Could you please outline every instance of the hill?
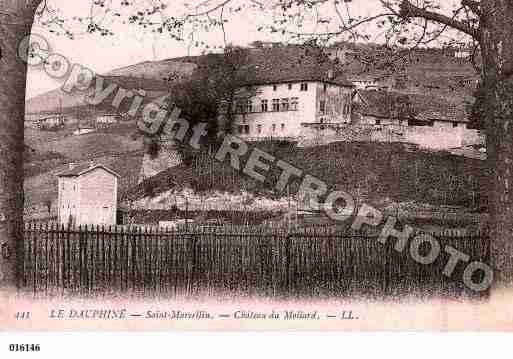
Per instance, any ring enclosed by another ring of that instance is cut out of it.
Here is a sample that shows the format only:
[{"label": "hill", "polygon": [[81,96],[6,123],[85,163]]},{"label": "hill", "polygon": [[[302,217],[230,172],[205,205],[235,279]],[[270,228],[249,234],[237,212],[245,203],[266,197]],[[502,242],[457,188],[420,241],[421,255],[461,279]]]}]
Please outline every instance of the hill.
[{"label": "hill", "polygon": [[[141,141],[137,140],[133,141],[130,137],[111,133],[101,133],[103,132],[85,134],[77,136],[59,133],[50,133],[50,135],[43,131],[36,131],[32,130],[29,137],[26,140],[26,144],[41,152],[51,152],[59,154],[71,160],[82,160],[110,154],[121,154],[141,150],[142,146]],[[46,136],[45,140],[38,138],[38,135]]]},{"label": "hill", "polygon": [[[289,163],[309,174],[313,175],[327,182],[331,187],[349,192],[357,198],[368,201],[380,201],[388,197],[396,202],[415,201],[440,205],[453,205],[476,209],[486,205],[486,199],[482,191],[486,186],[486,169],[482,161],[455,156],[445,153],[438,153],[410,150],[402,144],[370,143],[334,143],[329,145],[312,148],[298,148],[282,144],[259,144],[258,148],[272,154],[277,158]],[[220,164],[205,155],[198,155],[193,160],[193,165],[171,168],[145,181],[127,192],[125,199],[136,200],[147,197],[154,197],[169,190],[190,187],[197,192],[210,193],[217,191],[237,194],[243,191],[274,199],[283,198],[284,194],[276,193],[272,190],[281,172],[273,168],[264,184],[257,182],[230,167],[227,163]],[[300,183],[294,182],[289,189],[291,193],[296,193]]]},{"label": "hill", "polygon": [[[455,90],[461,90],[463,95],[472,95],[472,87],[464,86],[461,82],[474,82],[479,78],[469,61],[455,58],[445,51],[437,49],[418,49],[404,57],[406,64],[405,70],[401,74],[408,83],[408,88],[431,88],[454,95]],[[181,80],[191,74],[201,60],[203,56],[192,56],[167,59],[153,62],[148,61],[113,70],[103,76],[124,88],[131,89],[140,87],[157,90],[147,98],[157,98],[166,92],[166,86],[161,82]],[[295,68],[302,73],[311,69],[317,71],[316,67],[329,65],[324,63],[325,59],[318,59],[317,66],[311,60],[317,58],[317,54],[305,47],[297,46],[281,46],[272,48],[251,48],[250,53],[250,63],[256,67],[263,77],[279,78],[280,73]],[[26,104],[26,113],[37,113],[54,112],[59,110],[61,103],[64,111],[79,107],[84,105],[84,93],[67,94],[57,89],[28,100]],[[366,57],[378,56],[378,47],[359,45],[351,49],[351,53],[347,58],[348,62],[341,64],[334,62],[338,72],[347,78],[352,78],[366,73],[374,75],[391,76],[381,69],[367,69],[368,65],[364,65]],[[361,52],[365,52],[365,56],[361,56]]]}]

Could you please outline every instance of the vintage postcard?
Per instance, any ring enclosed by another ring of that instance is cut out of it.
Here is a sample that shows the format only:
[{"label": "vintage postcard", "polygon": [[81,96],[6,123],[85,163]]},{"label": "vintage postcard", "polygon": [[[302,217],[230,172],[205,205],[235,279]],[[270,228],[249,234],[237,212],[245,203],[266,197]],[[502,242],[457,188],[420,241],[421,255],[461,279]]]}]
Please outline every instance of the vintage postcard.
[{"label": "vintage postcard", "polygon": [[[418,1],[400,0],[208,0],[204,1],[132,0],[0,0],[0,329],[5,331],[160,330],[246,331],[250,330],[309,331],[431,330],[436,331],[510,331],[513,324],[513,3],[499,0]],[[13,347],[12,351],[37,351],[37,347]]]}]

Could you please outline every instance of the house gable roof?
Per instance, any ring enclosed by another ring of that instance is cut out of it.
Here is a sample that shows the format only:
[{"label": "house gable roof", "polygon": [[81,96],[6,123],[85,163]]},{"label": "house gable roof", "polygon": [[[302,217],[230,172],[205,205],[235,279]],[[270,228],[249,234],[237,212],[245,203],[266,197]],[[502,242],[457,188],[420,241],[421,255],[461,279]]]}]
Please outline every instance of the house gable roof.
[{"label": "house gable roof", "polygon": [[103,165],[99,164],[94,165],[88,164],[81,164],[62,172],[57,174],[58,177],[78,177],[85,174],[100,168],[113,175],[118,178],[120,178],[120,175],[114,171]]}]

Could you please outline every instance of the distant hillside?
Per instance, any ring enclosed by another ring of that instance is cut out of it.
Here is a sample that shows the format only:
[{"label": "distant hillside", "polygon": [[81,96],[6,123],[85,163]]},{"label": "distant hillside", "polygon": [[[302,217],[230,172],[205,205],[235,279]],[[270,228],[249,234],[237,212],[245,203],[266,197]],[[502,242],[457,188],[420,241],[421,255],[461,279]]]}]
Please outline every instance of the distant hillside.
[{"label": "distant hillside", "polygon": [[[107,81],[104,83],[115,83],[119,86],[125,89],[137,89],[144,88],[147,92],[146,100],[152,100],[166,94],[169,80],[173,81],[179,78],[183,78],[191,74],[195,67],[195,64],[172,60],[153,62],[145,62],[122,68],[111,71],[101,76]],[[66,93],[59,88],[29,99],[26,103],[26,113],[51,113],[60,111],[61,105],[64,112],[74,111],[78,107],[86,106],[85,97],[91,92],[78,92]],[[108,106],[104,109],[100,109],[100,112],[111,110]],[[104,103],[109,104],[109,98]]]},{"label": "distant hillside", "polygon": [[129,137],[115,134],[105,133],[92,133],[76,136],[66,136],[52,140],[40,141],[35,138],[25,140],[29,146],[41,152],[51,152],[59,154],[73,160],[79,160],[97,157],[102,155],[126,153],[135,151],[142,150],[142,143],[138,140],[133,140]]},{"label": "distant hillside", "polygon": [[[463,94],[457,95],[471,95],[471,92],[459,83],[470,80],[475,81],[479,76],[468,61],[456,58],[446,51],[435,49],[419,49],[405,56],[408,65],[406,71],[402,74],[411,86],[425,85],[437,91],[451,91],[446,94],[455,96],[455,88],[463,90]],[[128,89],[144,87],[159,90],[154,93],[148,95],[148,98],[161,96],[166,91],[162,87],[162,82],[182,80],[194,71],[201,57],[183,57],[152,62],[143,62],[111,71],[103,75],[121,86]],[[316,58],[315,51],[310,51],[307,47],[295,46],[283,46],[274,48],[251,49],[250,61],[257,69],[263,80],[274,79],[279,79],[282,73],[297,69],[298,74],[310,73],[329,64],[316,65],[311,60]],[[54,112],[59,110],[61,101],[65,111],[84,105],[84,93],[67,94],[57,89],[30,99],[26,104],[26,113]],[[377,51],[375,46],[353,46],[352,53],[348,55],[349,63],[339,66],[337,72],[347,78],[361,75],[366,73],[371,74],[386,75],[382,69],[369,69],[363,64],[360,52],[365,51],[367,56],[372,56],[372,51]],[[292,76],[288,72],[287,79]]]}]

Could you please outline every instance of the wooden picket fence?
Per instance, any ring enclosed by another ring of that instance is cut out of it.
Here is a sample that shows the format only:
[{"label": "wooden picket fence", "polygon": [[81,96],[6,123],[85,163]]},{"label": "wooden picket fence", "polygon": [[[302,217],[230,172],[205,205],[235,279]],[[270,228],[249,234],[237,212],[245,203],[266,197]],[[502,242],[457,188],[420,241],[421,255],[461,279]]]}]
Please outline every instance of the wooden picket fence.
[{"label": "wooden picket fence", "polygon": [[[432,265],[420,265],[411,260],[407,251],[398,254],[393,248],[394,240],[383,246],[374,235],[336,231],[329,227],[289,231],[259,227],[206,228],[202,227],[174,230],[133,227],[105,227],[95,226],[71,228],[55,225],[32,225],[25,226],[25,287],[36,295],[52,296],[69,295],[91,296],[106,295],[169,296],[228,295],[307,298],[357,296],[381,297],[419,293],[425,295],[473,295],[462,284],[462,268],[458,267],[450,279],[441,274],[449,258],[445,253]],[[450,245],[468,255],[474,260],[489,261],[489,242],[487,236],[480,235],[440,237],[441,246]]]}]

